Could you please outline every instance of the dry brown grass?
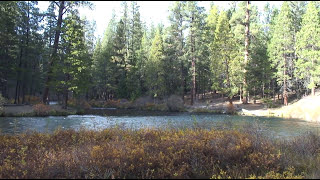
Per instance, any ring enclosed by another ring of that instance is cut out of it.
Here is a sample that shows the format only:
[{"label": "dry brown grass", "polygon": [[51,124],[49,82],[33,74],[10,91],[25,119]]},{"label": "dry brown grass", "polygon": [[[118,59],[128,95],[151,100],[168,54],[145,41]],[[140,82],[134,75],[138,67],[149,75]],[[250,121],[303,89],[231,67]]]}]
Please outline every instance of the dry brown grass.
[{"label": "dry brown grass", "polygon": [[[308,161],[300,166],[293,158],[315,157],[320,148],[320,143],[316,144],[311,141],[319,141],[320,137],[316,136],[307,143],[300,140],[278,144],[261,136],[253,135],[254,131],[242,132],[231,130],[207,130],[199,129],[173,130],[163,130],[145,129],[133,131],[115,128],[99,131],[91,131],[83,129],[79,131],[69,130],[58,130],[51,134],[31,133],[12,136],[6,135],[0,135],[0,178],[140,178],[242,178],[266,178],[303,177],[304,172],[318,173],[309,166],[318,162],[318,160]],[[308,153],[296,150],[299,146],[302,151],[302,146],[314,146],[311,151],[308,147]]]}]

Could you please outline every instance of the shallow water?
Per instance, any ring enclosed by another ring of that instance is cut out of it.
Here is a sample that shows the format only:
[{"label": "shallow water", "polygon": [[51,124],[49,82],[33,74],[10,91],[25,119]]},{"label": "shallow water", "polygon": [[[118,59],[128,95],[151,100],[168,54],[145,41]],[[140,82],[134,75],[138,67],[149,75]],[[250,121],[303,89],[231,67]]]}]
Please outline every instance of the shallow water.
[{"label": "shallow water", "polygon": [[159,129],[168,128],[193,128],[197,127],[211,129],[209,128],[222,129],[242,129],[259,131],[267,133],[269,136],[278,137],[292,137],[301,135],[310,132],[320,133],[320,124],[294,119],[287,119],[271,117],[260,117],[240,116],[222,115],[206,114],[194,115],[187,113],[175,113],[171,114],[154,116],[149,115],[127,116],[109,116],[87,115],[72,115],[64,117],[62,116],[36,117],[0,117],[0,129],[1,133],[12,134],[31,131],[44,132],[52,132],[58,128],[65,129],[72,129],[79,130],[80,128],[93,129],[98,130],[110,127],[131,128],[129,129],[151,128]]}]

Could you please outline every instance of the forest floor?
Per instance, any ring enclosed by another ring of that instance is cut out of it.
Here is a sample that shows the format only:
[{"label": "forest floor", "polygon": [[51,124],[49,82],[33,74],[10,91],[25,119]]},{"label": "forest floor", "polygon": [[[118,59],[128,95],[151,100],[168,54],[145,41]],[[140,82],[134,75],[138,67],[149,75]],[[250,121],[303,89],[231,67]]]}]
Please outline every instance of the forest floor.
[{"label": "forest floor", "polygon": [[[271,103],[273,106],[278,103],[278,108],[268,108],[268,104],[263,102],[262,99],[257,99],[255,104],[252,99],[248,104],[242,104],[239,99],[235,97],[233,100],[233,110],[237,112],[237,114],[249,116],[271,116],[289,118],[296,118],[309,121],[313,121],[320,122],[320,91],[316,92],[316,96],[307,96],[301,99],[291,100],[288,106],[279,105],[279,102],[275,103],[271,100]],[[187,111],[191,112],[224,113],[229,109],[229,103],[226,97],[221,97],[221,95],[217,94],[213,97],[212,94],[208,94],[205,98],[199,99],[195,101],[194,105],[190,106],[190,97],[186,96],[185,99],[185,106]],[[33,113],[33,109],[32,105],[8,105],[4,107],[4,114],[11,116],[22,116]],[[51,109],[57,112],[66,111],[62,109],[61,105],[50,105]],[[68,108],[69,110],[73,110]]]},{"label": "forest floor", "polygon": [[[242,104],[238,98],[234,98],[233,101],[234,110],[238,112],[242,115],[251,116],[271,116],[289,118],[295,118],[310,121],[316,122],[320,122],[320,92],[316,92],[315,96],[310,95],[302,98],[303,99],[296,99],[289,102],[288,106],[283,106],[277,102],[277,103],[271,102],[273,105],[278,104],[278,107],[274,108],[268,108],[267,103],[262,102],[262,99],[257,99],[254,104],[252,99],[248,104]],[[227,111],[229,102],[226,97],[220,97],[218,98],[206,98],[206,100],[199,100],[195,102],[193,106],[190,106],[190,100],[188,97],[186,101],[186,106],[190,112],[197,111],[200,109],[211,111],[209,110],[220,110],[224,112]]]}]

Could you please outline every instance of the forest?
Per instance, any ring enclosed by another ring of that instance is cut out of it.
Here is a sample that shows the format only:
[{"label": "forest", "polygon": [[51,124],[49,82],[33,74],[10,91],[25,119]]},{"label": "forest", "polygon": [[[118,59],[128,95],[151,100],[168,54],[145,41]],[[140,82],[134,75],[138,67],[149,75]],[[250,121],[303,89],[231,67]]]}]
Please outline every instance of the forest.
[{"label": "forest", "polygon": [[142,20],[137,2],[123,2],[117,15],[114,10],[102,39],[94,37],[95,23],[79,16],[79,7],[92,8],[92,3],[85,1],[52,1],[45,12],[41,12],[37,6],[37,1],[0,1],[0,90],[3,96],[14,104],[26,104],[31,98],[38,97],[44,103],[58,99],[66,108],[69,98],[92,100],[128,99],[132,101],[142,96],[150,96],[156,99],[162,99],[174,94],[184,98],[189,97],[191,105],[207,93],[219,94],[228,98],[231,103],[234,97],[238,97],[245,104],[258,96],[261,98],[280,99],[286,106],[290,97],[301,97],[308,94],[314,94],[320,79],[320,67],[319,63],[320,49],[319,2],[285,1],[279,9],[266,3],[263,12],[258,12],[258,8],[249,1],[232,2],[230,8],[225,10],[212,3],[208,15],[203,7],[199,6],[197,1],[174,1],[169,9],[169,26],[159,24],[148,26]]},{"label": "forest", "polygon": [[219,2],[212,2],[208,10],[196,1],[173,1],[168,9],[168,24],[144,22],[139,1],[121,2],[121,8],[106,13],[112,14],[112,19],[106,19],[107,26],[102,37],[95,35],[96,22],[80,14],[82,8],[94,10],[94,3],[87,1],[50,1],[46,10],[41,10],[38,1],[0,1],[0,179],[129,179],[205,179],[320,179],[320,147],[320,93],[319,89],[320,75],[320,3],[312,1],[285,1],[278,7],[266,3],[262,10],[252,1],[231,1],[228,8],[219,7]]}]

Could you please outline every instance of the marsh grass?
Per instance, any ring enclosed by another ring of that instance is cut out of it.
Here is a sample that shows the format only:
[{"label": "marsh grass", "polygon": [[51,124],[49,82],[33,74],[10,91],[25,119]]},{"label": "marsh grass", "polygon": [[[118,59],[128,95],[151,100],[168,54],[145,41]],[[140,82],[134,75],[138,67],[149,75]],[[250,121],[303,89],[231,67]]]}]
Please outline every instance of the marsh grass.
[{"label": "marsh grass", "polygon": [[192,128],[177,129],[173,128],[162,129],[154,128],[145,128],[137,130],[130,128],[126,128],[117,123],[115,127],[102,130],[89,130],[81,126],[79,130],[64,130],[60,127],[52,133],[29,132],[15,135],[0,135],[0,178],[136,178],[212,178],[216,179],[225,178],[320,178],[318,167],[320,160],[320,138],[318,134],[308,133],[289,140],[272,138],[265,130],[266,126],[255,123],[248,123],[238,128],[230,121],[216,128],[206,129],[194,119],[194,124]]}]

